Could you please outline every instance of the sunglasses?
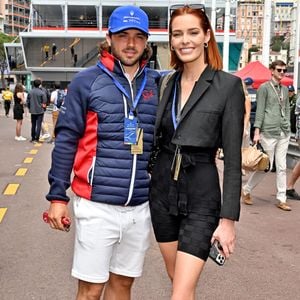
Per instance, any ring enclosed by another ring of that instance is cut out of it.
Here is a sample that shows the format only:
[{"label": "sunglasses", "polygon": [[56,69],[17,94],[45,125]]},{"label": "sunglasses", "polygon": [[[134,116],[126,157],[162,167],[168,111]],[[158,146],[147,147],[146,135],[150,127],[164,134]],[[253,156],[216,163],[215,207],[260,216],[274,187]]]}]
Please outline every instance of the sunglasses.
[{"label": "sunglasses", "polygon": [[280,73],[286,73],[287,71],[287,69],[285,68],[275,68],[276,71]]},{"label": "sunglasses", "polygon": [[178,9],[181,8],[187,7],[188,8],[199,10],[203,12],[205,15],[205,5],[203,4],[177,4],[170,6],[170,14],[171,16],[173,12]]}]

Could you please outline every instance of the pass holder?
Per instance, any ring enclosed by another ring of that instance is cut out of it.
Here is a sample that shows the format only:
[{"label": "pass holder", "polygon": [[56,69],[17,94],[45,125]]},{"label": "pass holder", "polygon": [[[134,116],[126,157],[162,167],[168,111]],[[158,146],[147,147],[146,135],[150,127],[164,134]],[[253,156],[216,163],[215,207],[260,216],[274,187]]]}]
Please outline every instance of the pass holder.
[{"label": "pass holder", "polygon": [[139,154],[137,155],[143,154],[143,130],[142,128],[138,128],[137,131],[137,140],[135,145],[131,145],[131,154]]},{"label": "pass holder", "polygon": [[137,142],[137,134],[138,124],[137,119],[131,112],[128,117],[124,119],[124,144],[133,145],[135,145]]},{"label": "pass holder", "polygon": [[179,176],[181,166],[182,156],[180,148],[181,147],[177,145],[176,148],[173,159],[171,167],[171,171],[173,175],[173,180],[177,181]]}]

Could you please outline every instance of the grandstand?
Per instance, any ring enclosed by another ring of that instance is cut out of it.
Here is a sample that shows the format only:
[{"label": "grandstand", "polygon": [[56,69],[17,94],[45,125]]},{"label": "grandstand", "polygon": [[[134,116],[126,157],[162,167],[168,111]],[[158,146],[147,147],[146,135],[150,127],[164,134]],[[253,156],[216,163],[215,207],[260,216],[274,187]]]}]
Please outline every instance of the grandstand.
[{"label": "grandstand", "polygon": [[[20,66],[29,74],[31,80],[40,77],[46,82],[52,82],[57,80],[68,83],[77,72],[96,63],[98,55],[98,44],[104,40],[107,32],[108,20],[111,13],[117,6],[124,5],[124,1],[118,1],[88,0],[84,1],[78,0],[32,0],[31,5],[29,26],[24,32],[20,33],[20,42],[5,48],[8,52],[21,52],[19,60],[23,62],[17,66],[10,64],[10,72],[15,73],[21,72]],[[178,0],[138,0],[134,1],[126,1],[126,5],[130,4],[139,6],[149,15],[150,34],[149,41],[157,50],[157,55],[150,65],[162,69],[169,68],[168,30],[169,10],[171,5],[186,2]],[[237,65],[243,41],[235,39],[235,26],[233,22],[230,38],[230,53],[234,53],[229,61],[230,67],[233,71],[237,69]],[[223,37],[222,24],[218,21],[218,30],[215,34],[221,50]],[[207,14],[210,15],[211,1],[189,1],[189,3],[197,3],[201,2],[206,5]],[[226,2],[217,0],[217,8],[223,9]],[[52,46],[54,42],[57,52],[52,56]],[[47,58],[44,52],[48,45],[49,51]]]}]

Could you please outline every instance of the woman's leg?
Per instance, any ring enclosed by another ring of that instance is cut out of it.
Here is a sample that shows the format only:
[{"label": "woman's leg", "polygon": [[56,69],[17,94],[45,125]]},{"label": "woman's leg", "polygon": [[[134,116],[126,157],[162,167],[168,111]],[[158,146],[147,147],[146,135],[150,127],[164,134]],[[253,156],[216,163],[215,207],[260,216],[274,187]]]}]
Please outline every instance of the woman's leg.
[{"label": "woman's leg", "polygon": [[17,120],[16,127],[16,136],[19,137],[21,136],[21,130],[22,120]]},{"label": "woman's leg", "polygon": [[178,241],[173,241],[175,242],[171,242],[159,243],[159,247],[163,257],[167,271],[169,278],[173,281],[175,271],[176,257],[177,253]]},{"label": "woman's leg", "polygon": [[195,292],[198,280],[205,264],[205,261],[197,257],[190,254],[184,252],[178,251],[176,258],[175,270],[173,282],[173,287],[172,296],[171,300],[183,300],[181,299],[190,300],[195,300]]}]

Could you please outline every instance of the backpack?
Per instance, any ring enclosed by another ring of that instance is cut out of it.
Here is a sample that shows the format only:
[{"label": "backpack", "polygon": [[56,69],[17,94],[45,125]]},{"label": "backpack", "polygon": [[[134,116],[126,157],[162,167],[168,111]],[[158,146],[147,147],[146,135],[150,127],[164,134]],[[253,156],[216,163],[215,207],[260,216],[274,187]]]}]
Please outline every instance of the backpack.
[{"label": "backpack", "polygon": [[57,97],[55,103],[56,107],[59,109],[62,105],[64,103],[65,95],[64,91],[60,90],[58,90],[57,93]]}]

